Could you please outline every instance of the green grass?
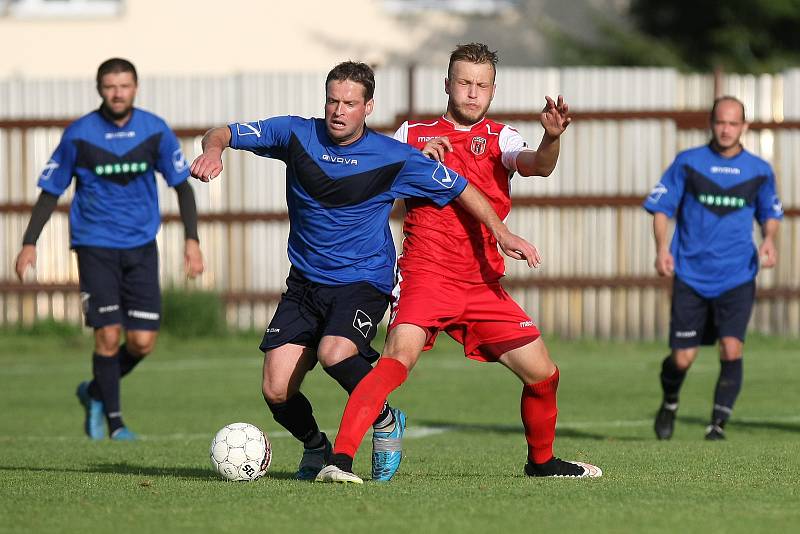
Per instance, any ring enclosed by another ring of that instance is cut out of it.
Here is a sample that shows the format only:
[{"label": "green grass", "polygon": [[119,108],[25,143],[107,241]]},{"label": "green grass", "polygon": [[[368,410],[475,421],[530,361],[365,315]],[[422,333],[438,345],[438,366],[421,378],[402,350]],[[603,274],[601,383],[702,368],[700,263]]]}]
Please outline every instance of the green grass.
[{"label": "green grass", "polygon": [[[687,379],[673,441],[655,442],[650,423],[660,396],[656,377],[665,348],[660,344],[550,341],[550,350],[561,368],[560,415],[556,453],[564,458],[586,460],[600,465],[606,474],[599,480],[529,479],[521,474],[526,449],[519,419],[519,383],[505,368],[464,360],[455,344],[442,337],[436,350],[425,355],[406,383],[390,400],[408,412],[410,432],[418,433],[404,442],[406,457],[399,473],[390,484],[367,483],[361,487],[301,483],[290,480],[302,447],[274,424],[261,399],[258,334],[195,341],[163,336],[154,355],[124,382],[123,402],[127,424],[145,438],[136,443],[89,442],[82,434],[82,412],[74,396],[75,385],[89,373],[90,337],[73,330],[50,329],[46,332],[0,332],[0,532],[493,532],[774,532],[791,530],[800,520],[800,437],[798,341],[753,339],[747,344],[745,385],[725,442],[711,444],[702,440],[718,366],[713,350],[704,351]],[[253,483],[227,483],[214,476],[208,462],[208,445],[217,428],[234,421],[250,421],[265,430],[273,444],[274,462],[267,476]],[[335,432],[346,396],[317,368],[303,386],[323,429]],[[369,472],[369,443],[364,444],[356,461],[356,472]],[[440,430],[420,435],[422,429]]]}]

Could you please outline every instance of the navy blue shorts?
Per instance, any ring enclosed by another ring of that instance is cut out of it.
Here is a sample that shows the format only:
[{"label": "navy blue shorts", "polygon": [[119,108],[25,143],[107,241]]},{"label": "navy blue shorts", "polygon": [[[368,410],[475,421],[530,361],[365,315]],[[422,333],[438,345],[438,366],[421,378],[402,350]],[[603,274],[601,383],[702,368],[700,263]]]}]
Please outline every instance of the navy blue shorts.
[{"label": "navy blue shorts", "polygon": [[753,280],[729,290],[715,298],[708,299],[700,295],[688,285],[675,276],[673,286],[670,329],[670,348],[675,349],[683,349],[696,347],[700,345],[713,345],[721,337],[734,337],[744,342],[747,326],[750,319],[755,298],[755,281]]},{"label": "navy blue shorts", "polygon": [[95,247],[76,247],[78,262],[81,297],[86,325],[96,329],[111,325],[120,324],[127,330],[158,330],[160,325],[161,303],[158,269],[158,249],[155,241],[142,246],[130,249],[115,249]]},{"label": "navy blue shorts", "polygon": [[390,297],[382,293],[369,283],[362,282],[336,286],[324,285],[307,280],[296,269],[292,268],[287,279],[287,291],[283,294],[275,314],[267,328],[260,346],[263,352],[289,343],[316,348],[324,336],[339,336],[352,340],[361,355],[371,362],[376,361],[380,354],[370,346],[377,332],[377,328],[388,307]]}]

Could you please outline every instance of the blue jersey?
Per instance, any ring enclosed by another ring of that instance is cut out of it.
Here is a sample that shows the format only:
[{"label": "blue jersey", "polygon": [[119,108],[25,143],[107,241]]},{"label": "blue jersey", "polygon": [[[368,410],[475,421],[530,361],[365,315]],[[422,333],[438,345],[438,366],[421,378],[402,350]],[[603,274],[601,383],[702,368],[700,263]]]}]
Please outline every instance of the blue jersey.
[{"label": "blue jersey", "polygon": [[131,117],[122,128],[105,118],[100,111],[94,111],[78,119],[66,129],[58,146],[38,180],[38,187],[58,197],[69,187],[74,176],[76,185],[70,211],[71,247],[90,246],[119,249],[139,247],[155,239],[161,220],[154,170],[159,171],[170,186],[177,186],[189,177],[189,168],[175,135],[161,118],[135,107]]},{"label": "blue jersey", "polygon": [[308,279],[321,284],[338,285],[367,281],[386,295],[392,291],[395,260],[395,249],[388,222],[394,199],[423,196],[442,206],[459,195],[468,184],[464,178],[406,144],[367,129],[359,140],[349,145],[339,147],[329,139],[324,120],[282,116],[254,122],[231,124],[231,147],[250,151],[258,155],[283,161],[286,165],[286,193],[290,224],[288,251],[290,263]]},{"label": "blue jersey", "polygon": [[754,278],[758,270],[758,253],[752,236],[754,218],[762,225],[769,219],[783,219],[783,210],[777,193],[774,173],[767,162],[745,150],[730,158],[724,158],[708,145],[680,152],[646,200],[643,207],[651,213],[660,212],[676,219],[676,228],[671,244],[671,252],[675,260],[675,274],[705,298],[713,298]]}]

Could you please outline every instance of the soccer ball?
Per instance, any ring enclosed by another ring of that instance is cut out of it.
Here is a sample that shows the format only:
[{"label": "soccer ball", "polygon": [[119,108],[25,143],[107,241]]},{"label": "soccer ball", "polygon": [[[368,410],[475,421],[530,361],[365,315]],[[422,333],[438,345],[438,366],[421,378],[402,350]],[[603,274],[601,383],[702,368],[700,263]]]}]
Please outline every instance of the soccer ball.
[{"label": "soccer ball", "polygon": [[210,450],[210,457],[213,468],[225,479],[235,481],[250,481],[258,478],[265,474],[271,463],[271,446],[264,433],[257,426],[240,422],[227,425],[218,431],[211,443]]}]

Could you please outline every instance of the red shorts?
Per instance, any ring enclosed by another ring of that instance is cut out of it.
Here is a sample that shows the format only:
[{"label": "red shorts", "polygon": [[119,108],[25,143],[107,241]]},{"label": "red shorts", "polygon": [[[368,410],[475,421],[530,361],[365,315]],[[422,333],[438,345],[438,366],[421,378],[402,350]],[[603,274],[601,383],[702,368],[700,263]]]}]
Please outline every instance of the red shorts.
[{"label": "red shorts", "polygon": [[439,332],[444,331],[464,346],[465,356],[480,361],[495,361],[504,353],[534,341],[542,335],[531,319],[503,288],[499,282],[477,284],[464,282],[433,273],[418,271],[411,273],[405,271],[398,275],[399,282],[394,288],[389,330],[400,324],[412,324],[429,331],[424,350],[431,350]]}]

